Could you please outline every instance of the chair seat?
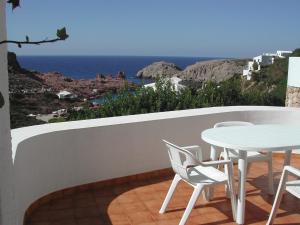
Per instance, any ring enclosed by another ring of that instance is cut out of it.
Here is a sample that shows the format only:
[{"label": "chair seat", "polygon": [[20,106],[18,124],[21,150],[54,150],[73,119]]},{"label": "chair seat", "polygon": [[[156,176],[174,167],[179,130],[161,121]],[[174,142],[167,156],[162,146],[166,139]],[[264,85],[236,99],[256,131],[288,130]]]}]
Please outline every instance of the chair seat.
[{"label": "chair seat", "polygon": [[[268,160],[268,159],[267,155],[261,153],[256,151],[248,151],[247,154],[247,158],[248,162],[257,161],[264,161]],[[232,159],[235,163],[238,159],[238,151],[236,150],[229,150],[229,158]],[[224,155],[226,153],[222,152],[221,151],[220,157],[225,158]]]},{"label": "chair seat", "polygon": [[188,169],[189,181],[191,184],[195,185],[199,183],[210,185],[211,184],[218,183],[222,183],[227,181],[228,179],[226,175],[221,171],[215,168],[210,166],[209,167],[199,166],[195,166],[197,167],[192,167]]},{"label": "chair seat", "polygon": [[293,180],[295,181],[290,181],[286,183],[286,190],[298,198],[300,198],[300,180]]}]

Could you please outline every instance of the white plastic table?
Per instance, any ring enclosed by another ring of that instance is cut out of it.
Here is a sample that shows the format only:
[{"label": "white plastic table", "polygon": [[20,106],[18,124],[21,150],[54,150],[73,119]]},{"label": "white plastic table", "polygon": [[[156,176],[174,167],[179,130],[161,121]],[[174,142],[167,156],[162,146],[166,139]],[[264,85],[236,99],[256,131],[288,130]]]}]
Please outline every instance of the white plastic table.
[{"label": "white plastic table", "polygon": [[207,129],[202,132],[201,136],[204,141],[212,145],[218,146],[223,148],[239,150],[239,158],[238,162],[239,176],[239,184],[237,208],[237,214],[236,222],[239,224],[244,224],[245,216],[245,187],[247,168],[247,152],[250,151],[286,151],[285,160],[286,165],[290,164],[291,151],[294,149],[300,149],[300,126],[270,124],[268,125],[238,126],[232,127],[226,127]]}]

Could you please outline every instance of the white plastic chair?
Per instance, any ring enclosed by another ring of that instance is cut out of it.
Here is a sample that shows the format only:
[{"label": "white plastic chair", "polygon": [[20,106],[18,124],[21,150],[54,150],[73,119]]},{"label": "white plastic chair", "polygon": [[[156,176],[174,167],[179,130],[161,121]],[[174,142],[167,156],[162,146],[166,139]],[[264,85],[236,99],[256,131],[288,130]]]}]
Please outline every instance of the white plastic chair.
[{"label": "white plastic chair", "polygon": [[[233,183],[232,178],[232,162],[228,160],[216,161],[202,162],[199,160],[201,153],[201,148],[198,146],[194,146],[180,147],[173,144],[164,140],[163,140],[166,145],[173,170],[174,170],[175,174],[174,178],[163,203],[159,212],[160,214],[164,213],[170,201],[178,183],[182,180],[191,185],[194,189],[193,193],[191,197],[183,215],[180,221],[179,225],[184,225],[188,218],[199,196],[204,189],[204,188],[219,184],[227,184],[229,188],[229,192],[231,193],[231,202],[233,214],[233,218],[235,219],[236,211],[236,201]],[[217,169],[213,166],[217,166],[219,165],[223,165],[227,166],[229,171],[228,175]]]},{"label": "white plastic chair", "polygon": [[[274,193],[273,175],[272,160],[272,152],[263,153],[255,151],[250,151],[252,152],[247,152],[247,156],[248,168],[249,171],[250,165],[249,163],[258,162],[264,161],[268,163],[268,180],[269,194],[273,195]],[[224,127],[235,126],[248,126],[255,125],[249,122],[239,121],[227,121],[225,122],[221,122],[214,125],[214,128]],[[226,154],[226,151],[221,152],[220,156],[218,157],[225,159],[229,159],[236,163],[237,161],[238,163],[238,151],[233,149],[228,149],[228,154]],[[216,160],[218,154],[216,148],[212,145],[211,152],[211,156],[212,160]]]},{"label": "white plastic chair", "polygon": [[300,170],[297,169],[291,166],[285,166],[280,181],[276,195],[270,215],[268,221],[266,225],[272,225],[276,216],[277,211],[279,207],[284,191],[286,191],[300,199],[300,180],[287,181],[287,179],[289,174],[298,177],[300,177]]}]

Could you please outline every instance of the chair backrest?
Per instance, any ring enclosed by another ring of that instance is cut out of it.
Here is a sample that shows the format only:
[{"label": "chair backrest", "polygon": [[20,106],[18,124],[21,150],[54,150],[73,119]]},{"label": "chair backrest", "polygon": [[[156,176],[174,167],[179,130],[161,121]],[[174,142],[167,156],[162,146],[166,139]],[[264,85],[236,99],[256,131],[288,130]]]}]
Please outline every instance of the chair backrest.
[{"label": "chair backrest", "polygon": [[180,175],[182,179],[188,180],[187,167],[190,166],[199,165],[200,163],[194,156],[193,154],[186,150],[176,145],[165,140],[162,141],[166,144],[166,145],[171,163],[173,169],[176,174]]},{"label": "chair backrest", "polygon": [[223,127],[238,126],[249,126],[254,125],[253,123],[242,121],[226,121],[224,122],[220,122],[215,124],[214,127],[214,128]]},{"label": "chair backrest", "polygon": [[[214,128],[226,127],[235,126],[249,126],[254,125],[253,123],[242,121],[226,121],[224,122],[215,123]],[[211,153],[210,155],[211,159],[215,159],[219,157],[219,156],[222,151],[222,149],[218,147],[214,146],[211,146]],[[231,149],[231,153],[236,154],[238,153],[236,151]]]}]

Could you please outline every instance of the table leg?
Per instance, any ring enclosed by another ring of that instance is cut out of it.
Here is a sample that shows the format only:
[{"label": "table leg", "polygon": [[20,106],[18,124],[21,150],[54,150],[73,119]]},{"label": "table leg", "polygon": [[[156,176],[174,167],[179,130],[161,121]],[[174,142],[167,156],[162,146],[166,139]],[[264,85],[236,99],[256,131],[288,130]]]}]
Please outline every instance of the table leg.
[{"label": "table leg", "polygon": [[[229,160],[229,150],[225,148],[224,149],[224,160]],[[225,189],[225,191],[227,198],[230,198],[229,188],[226,184]],[[228,176],[229,176],[228,173],[229,173],[228,170],[228,165],[224,165],[224,173]],[[232,173],[233,182],[234,184],[234,176]]]},{"label": "table leg", "polygon": [[290,165],[291,157],[292,150],[288,150],[286,151],[285,151],[284,166],[289,165]]},{"label": "table leg", "polygon": [[239,183],[238,192],[237,211],[237,221],[236,219],[237,224],[244,224],[245,216],[245,207],[246,189],[246,185],[247,165],[247,151],[239,151],[238,167],[239,173]]},{"label": "table leg", "polygon": [[214,161],[218,160],[218,154],[217,150],[215,146],[211,146],[211,150],[210,155],[211,160]]}]

